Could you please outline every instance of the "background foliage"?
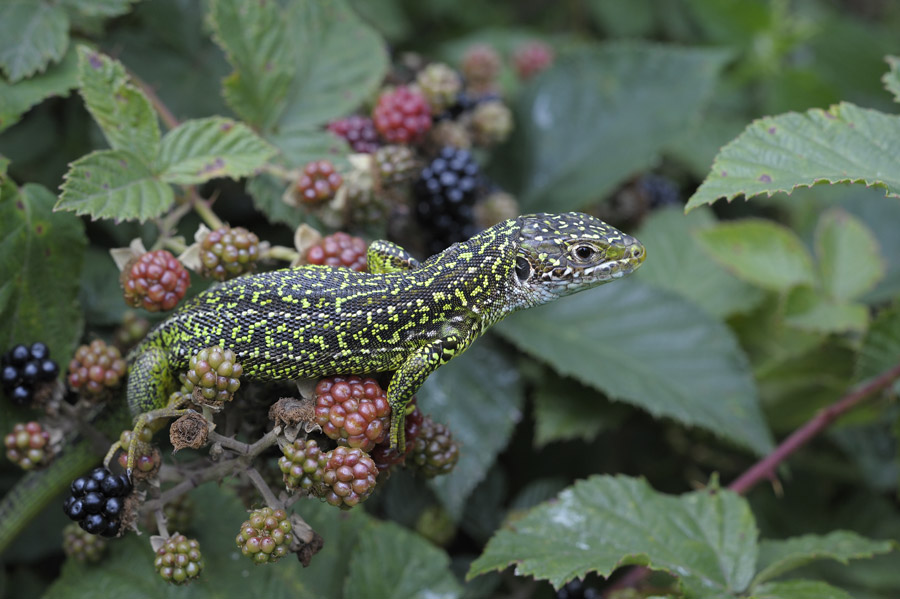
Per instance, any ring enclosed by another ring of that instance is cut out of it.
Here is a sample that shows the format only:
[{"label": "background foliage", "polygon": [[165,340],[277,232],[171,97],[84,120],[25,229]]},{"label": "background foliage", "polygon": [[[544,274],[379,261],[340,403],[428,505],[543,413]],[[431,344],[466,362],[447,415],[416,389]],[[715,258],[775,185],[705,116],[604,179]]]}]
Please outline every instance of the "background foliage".
[{"label": "background foliage", "polygon": [[[718,486],[735,478],[781,439],[856,385],[900,363],[900,121],[896,102],[900,93],[900,8],[880,0],[586,0],[576,3],[378,0],[374,1],[5,0],[0,7],[0,347],[43,339],[62,365],[82,340],[109,333],[125,312],[108,249],[157,236],[152,222],[176,205],[182,185],[204,185],[222,219],[285,245],[305,214],[281,202],[282,188],[262,165],[291,168],[328,155],[345,167],[346,144],[323,129],[326,123],[371,103],[391,64],[411,52],[456,66],[471,43],[489,42],[508,60],[501,80],[517,126],[506,144],[481,157],[492,179],[517,197],[523,212],[587,210],[633,233],[648,247],[648,262],[633,278],[511,317],[464,355],[433,375],[419,394],[420,406],[451,427],[464,449],[455,473],[425,484],[399,472],[362,508],[347,514],[309,500],[296,507],[327,542],[307,570],[290,561],[265,568],[232,567],[232,539],[243,508],[228,488],[195,490],[201,509],[195,527],[207,557],[208,577],[188,590],[166,588],[155,578],[145,537],[120,540],[112,558],[93,568],[62,561],[59,534],[63,519],[55,502],[3,555],[0,590],[11,596],[218,596],[237,587],[274,597],[430,596],[439,597],[551,596],[576,576],[595,586],[624,565],[646,565],[659,573],[648,579],[658,595],[676,589],[687,597],[830,598],[886,599],[900,595],[895,544],[900,539],[896,386],[843,419],[780,467],[778,484],[761,484],[744,497]],[[519,43],[541,39],[556,49],[554,67],[523,83],[508,62]],[[648,174],[673,181],[686,205],[654,209],[634,198]],[[144,82],[181,124],[172,128],[134,79]],[[2,403],[0,425],[4,434],[28,414]],[[5,461],[0,474],[2,493],[13,487],[20,475]],[[189,239],[199,221],[191,214],[178,225]]]}]

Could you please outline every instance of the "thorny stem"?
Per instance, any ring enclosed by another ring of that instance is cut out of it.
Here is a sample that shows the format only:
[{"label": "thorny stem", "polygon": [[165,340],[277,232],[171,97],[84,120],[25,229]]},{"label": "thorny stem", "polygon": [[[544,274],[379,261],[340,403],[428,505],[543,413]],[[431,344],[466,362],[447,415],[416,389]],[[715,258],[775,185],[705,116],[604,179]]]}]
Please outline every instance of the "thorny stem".
[{"label": "thorny stem", "polygon": [[286,181],[293,181],[299,177],[299,171],[285,168],[279,165],[271,163],[267,163],[262,167],[262,171],[277,177]]},{"label": "thorny stem", "polygon": [[246,469],[245,472],[248,477],[263,497],[267,505],[273,509],[283,509],[284,507],[283,503],[276,497],[269,486],[256,469],[251,466]]}]

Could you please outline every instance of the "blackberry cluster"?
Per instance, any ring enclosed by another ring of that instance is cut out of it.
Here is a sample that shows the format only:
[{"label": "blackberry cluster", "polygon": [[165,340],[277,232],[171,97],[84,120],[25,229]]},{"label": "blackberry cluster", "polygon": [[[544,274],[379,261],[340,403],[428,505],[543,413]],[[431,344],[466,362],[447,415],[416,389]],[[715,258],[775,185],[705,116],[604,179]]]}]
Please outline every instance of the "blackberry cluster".
[{"label": "blackberry cluster", "polygon": [[36,420],[26,423],[19,423],[14,426],[13,431],[5,436],[4,442],[6,449],[6,456],[12,462],[17,464],[24,470],[30,470],[44,466],[49,462],[53,455],[49,446],[50,435]]},{"label": "blackberry cluster", "polygon": [[29,405],[34,397],[35,388],[42,383],[49,382],[55,379],[59,372],[58,366],[50,357],[50,351],[46,344],[37,342],[29,346],[18,344],[4,354],[0,360],[1,369],[0,374],[0,385],[7,396],[16,404],[22,406]]},{"label": "blackberry cluster", "polygon": [[202,265],[201,274],[222,281],[252,271],[259,257],[259,239],[255,234],[242,227],[231,227],[226,225],[208,233],[200,244],[200,258]]},{"label": "blackberry cluster", "polygon": [[301,201],[308,204],[316,204],[332,198],[343,183],[343,179],[329,160],[319,160],[306,164],[296,184],[296,190]]},{"label": "blackberry cluster", "polygon": [[653,209],[668,206],[680,205],[682,202],[678,185],[668,177],[654,174],[645,174],[637,181],[637,188],[638,192],[644,200],[645,205]]},{"label": "blackberry cluster", "polygon": [[513,61],[515,65],[518,76],[524,80],[529,79],[538,73],[548,68],[553,63],[554,57],[554,53],[552,48],[543,42],[535,40],[526,43],[517,48],[513,55]]},{"label": "blackberry cluster", "polygon": [[376,129],[384,140],[389,143],[398,144],[418,143],[432,125],[431,110],[426,99],[421,93],[405,86],[399,86],[395,89],[383,92],[380,96],[373,112],[373,121]]},{"label": "blackberry cluster", "polygon": [[108,540],[86,532],[75,523],[72,523],[63,528],[63,549],[65,554],[69,557],[81,563],[95,563],[101,560],[108,544]]},{"label": "blackberry cluster", "polygon": [[117,347],[108,345],[102,339],[96,339],[89,344],[80,346],[76,351],[68,366],[68,375],[67,380],[71,388],[95,397],[110,389],[117,387],[122,380],[127,370],[127,365]]},{"label": "blackberry cluster", "polygon": [[183,297],[190,283],[190,275],[181,263],[167,250],[156,250],[144,254],[130,262],[120,274],[126,303],[134,308],[141,307],[151,312],[173,309]]},{"label": "blackberry cluster", "polygon": [[373,122],[370,118],[359,115],[354,115],[349,117],[334,121],[328,124],[328,130],[346,140],[354,151],[360,153],[374,153],[379,147],[378,135]]},{"label": "blackberry cluster", "polygon": [[247,521],[242,524],[240,532],[236,538],[236,545],[241,550],[242,554],[252,559],[256,564],[272,563],[289,554],[292,537],[292,526],[286,512],[280,509],[274,510],[269,506],[253,511]]},{"label": "blackberry cluster", "polygon": [[[217,346],[202,349],[190,359],[189,371],[182,377],[182,382],[188,393],[197,390],[207,406],[214,408],[221,408],[224,403],[230,401],[240,386],[240,377],[243,373],[242,366],[237,362],[237,358],[234,352]],[[196,393],[192,393],[192,397],[197,400]]]},{"label": "blackberry cluster", "polygon": [[154,565],[158,575],[168,582],[176,584],[183,584],[191,582],[199,576],[204,566],[204,561],[199,548],[199,543],[194,539],[189,539],[182,534],[175,533],[164,541],[157,551]]},{"label": "blackberry cluster", "polygon": [[340,231],[325,237],[320,243],[309,248],[306,254],[306,260],[309,264],[347,267],[360,272],[366,271],[367,265],[367,243],[361,238],[352,236],[347,233]]},{"label": "blackberry cluster", "polygon": [[422,227],[430,234],[428,249],[430,253],[437,253],[456,242],[466,240],[478,231],[474,221],[474,211],[473,206],[483,188],[479,166],[468,151],[448,146],[442,149],[439,154],[421,173],[414,187],[417,218]]},{"label": "blackberry cluster", "polygon": [[320,494],[327,458],[325,453],[321,451],[316,441],[309,439],[305,440],[297,439],[290,445],[286,445],[281,448],[283,455],[278,462],[286,488],[293,491],[298,489],[316,495]]},{"label": "blackberry cluster", "polygon": [[410,455],[411,464],[422,476],[429,478],[448,473],[454,468],[459,458],[459,446],[453,439],[449,429],[440,423],[436,423],[426,416],[423,420],[421,431],[415,441],[413,450]]},{"label": "blackberry cluster", "polygon": [[115,537],[119,532],[125,505],[125,498],[132,492],[132,486],[126,475],[114,475],[104,467],[98,467],[85,476],[75,479],[71,485],[71,494],[65,501],[63,507],[65,513],[68,517],[77,522],[82,529],[89,533],[109,537]]},{"label": "blackberry cluster", "polygon": [[[161,464],[161,456],[159,451],[150,444],[154,432],[149,427],[145,427],[140,430],[134,467],[132,476],[140,479],[148,477],[157,471]],[[117,457],[117,461],[123,469],[127,468],[128,451],[134,434],[133,430],[124,430],[120,435],[119,442],[122,450]]]},{"label": "blackberry cluster", "polygon": [[472,113],[471,128],[473,141],[476,145],[485,146],[491,146],[505,141],[511,133],[513,127],[512,112],[501,100],[491,100],[479,103]]},{"label": "blackberry cluster", "polygon": [[329,504],[343,508],[351,508],[366,500],[375,488],[378,472],[371,457],[360,449],[339,446],[326,454],[327,459],[324,472],[323,482],[330,487],[324,498]]},{"label": "blackberry cluster", "polygon": [[133,311],[126,311],[123,316],[121,324],[117,328],[114,333],[115,346],[119,348],[121,352],[126,352],[142,340],[146,335],[150,328],[150,322]]},{"label": "blackberry cluster", "polygon": [[382,189],[402,184],[411,181],[414,177],[420,165],[413,151],[409,146],[401,145],[388,145],[380,148],[373,154],[375,175],[378,187]]},{"label": "blackberry cluster", "polygon": [[468,47],[462,59],[461,69],[469,87],[474,90],[481,92],[492,90],[496,85],[502,65],[502,60],[498,52],[491,46],[487,44],[474,44]]},{"label": "blackberry cluster", "polygon": [[456,99],[462,88],[462,81],[458,73],[446,64],[440,63],[432,63],[418,73],[416,81],[431,110],[432,114],[439,114],[455,103]]},{"label": "blackberry cluster", "polygon": [[325,434],[342,445],[368,452],[386,439],[389,431],[391,409],[384,391],[378,383],[372,379],[361,379],[355,376],[345,377],[337,376],[320,380],[315,389],[316,399],[315,420]]}]

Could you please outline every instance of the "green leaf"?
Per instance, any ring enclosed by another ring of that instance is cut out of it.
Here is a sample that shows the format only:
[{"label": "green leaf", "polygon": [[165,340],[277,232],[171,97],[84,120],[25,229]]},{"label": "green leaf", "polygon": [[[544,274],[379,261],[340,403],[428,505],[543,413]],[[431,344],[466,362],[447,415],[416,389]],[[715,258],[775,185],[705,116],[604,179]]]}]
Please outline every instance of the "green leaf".
[{"label": "green leaf", "polygon": [[710,91],[728,55],[719,51],[632,44],[612,44],[584,50],[560,58],[556,64],[524,89],[516,106],[516,128],[506,148],[505,184],[517,193],[524,211],[560,211],[579,208],[606,195],[631,175],[654,165],[662,148],[688,129]]},{"label": "green leaf", "polygon": [[147,165],[151,165],[160,147],[160,133],[156,114],[149,100],[143,92],[131,84],[121,63],[85,46],[78,46],[79,81],[80,91],[88,110],[100,127],[112,149],[126,151],[138,157]]},{"label": "green leaf", "polygon": [[816,252],[824,288],[829,295],[839,302],[853,300],[870,291],[885,274],[885,265],[874,235],[862,221],[844,211],[835,209],[827,212],[820,218],[816,232]]},{"label": "green leaf", "polygon": [[688,425],[699,426],[761,454],[772,447],[771,437],[758,405],[756,391],[746,358],[727,327],[692,304],[669,292],[651,287],[634,280],[625,280],[513,315],[497,327],[498,331],[524,351],[544,360],[560,373],[574,378],[603,391],[610,397],[636,405],[656,416],[669,417]]},{"label": "green leaf", "polygon": [[159,153],[158,166],[163,180],[181,184],[194,184],[220,177],[239,178],[251,174],[276,153],[276,149],[262,139],[243,123],[220,117],[211,117],[184,122],[164,136]]},{"label": "green leaf", "polygon": [[730,200],[742,194],[749,198],[763,193],[790,192],[798,187],[807,187],[821,183],[854,182],[884,188],[888,196],[900,196],[900,117],[866,109],[844,102],[827,110],[813,109],[803,114],[791,113],[756,120],[739,136],[720,151],[707,178],[687,203],[688,210],[704,204],[710,204],[722,197]]},{"label": "green leaf", "polygon": [[734,276],[706,255],[695,236],[696,232],[709,229],[717,222],[710,211],[704,210],[685,215],[681,209],[669,208],[662,210],[654,211],[635,234],[645,246],[652,259],[646,262],[637,275],[639,279],[665,289],[673,291],[696,304],[711,314],[720,318],[751,310],[763,300],[763,292]]},{"label": "green leaf", "polygon": [[77,59],[75,53],[69,51],[60,63],[50,66],[45,73],[11,84],[0,78],[0,132],[16,124],[31,107],[52,96],[65,96],[69,90],[77,86]]},{"label": "green leaf", "polygon": [[50,62],[57,62],[63,57],[69,42],[68,34],[69,22],[65,11],[51,3],[34,0],[8,0],[0,6],[0,66],[10,82],[14,83],[37,72],[43,72]]},{"label": "green leaf", "polygon": [[618,476],[593,476],[562,492],[556,502],[542,504],[512,524],[512,530],[501,530],[489,542],[482,555],[472,563],[467,578],[515,564],[516,575],[530,575],[548,581],[556,588],[575,578],[593,571],[604,577],[624,565],[642,565],[678,576],[683,587],[690,593],[739,592],[746,589],[753,575],[757,551],[755,522],[746,500],[729,491],[698,491],[677,497],[656,493],[644,480]]},{"label": "green leaf", "polygon": [[358,544],[350,556],[349,572],[345,582],[343,596],[347,598],[358,597],[361,589],[365,589],[363,594],[370,597],[380,597],[396,599],[456,599],[462,595],[462,589],[450,570],[450,561],[446,553],[418,535],[394,523],[385,522],[368,528],[360,535]]},{"label": "green leaf", "polygon": [[790,581],[769,583],[758,588],[748,599],[854,599],[851,595],[838,588],[821,581],[807,580],[792,580]]},{"label": "green leaf", "polygon": [[890,71],[884,74],[882,79],[885,89],[893,94],[895,101],[900,102],[900,57],[894,56],[886,56],[885,60],[889,63]]},{"label": "green leaf", "polygon": [[18,190],[10,183],[4,183],[0,207],[0,347],[8,348],[17,343],[46,342],[50,348],[52,356],[62,365],[69,357],[81,335],[82,315],[76,300],[83,257],[87,243],[82,222],[72,214],[53,213],[54,194],[42,186],[29,184]]},{"label": "green leaf", "polygon": [[84,16],[91,17],[110,17],[119,16],[128,13],[131,9],[133,5],[141,0],[62,0],[62,4],[72,10]]},{"label": "green leaf", "polygon": [[295,230],[306,218],[304,211],[297,207],[289,205],[282,200],[283,195],[289,183],[268,174],[261,174],[249,179],[246,186],[246,190],[251,195],[255,208],[263,213],[270,222],[284,224]]},{"label": "green leaf", "polygon": [[811,257],[800,239],[789,228],[773,222],[760,219],[745,219],[735,222],[722,223],[715,227],[697,232],[697,239],[712,258],[733,272],[740,278],[765,289],[782,292],[798,285],[814,285],[816,280]]},{"label": "green leaf", "polygon": [[863,341],[856,366],[855,378],[860,381],[876,376],[900,363],[900,303],[881,311],[872,323]]},{"label": "green leaf", "polygon": [[523,400],[523,386],[517,369],[499,347],[484,338],[460,356],[431,375],[418,393],[418,400],[423,412],[437,422],[447,425],[460,447],[460,459],[452,473],[429,480],[429,485],[447,510],[457,519],[462,512],[466,499],[494,463],[499,452],[506,447],[516,423],[520,420]]},{"label": "green leaf", "polygon": [[785,321],[788,325],[811,332],[828,333],[862,332],[866,329],[869,319],[869,312],[868,307],[862,304],[853,302],[837,302],[823,296],[822,292],[807,286],[801,286],[792,288],[788,295],[784,310]]},{"label": "green leaf", "polygon": [[627,410],[623,410],[621,405],[611,404],[602,398],[594,391],[588,389],[572,380],[554,376],[544,377],[533,395],[535,426],[534,444],[538,447],[542,447],[552,442],[578,439],[590,442],[602,431],[617,427],[624,419]]},{"label": "green leaf", "polygon": [[851,531],[837,530],[823,536],[817,535],[807,535],[781,540],[762,540],[759,549],[758,572],[753,581],[753,586],[780,576],[785,573],[817,560],[827,559],[846,564],[852,559],[870,558],[877,554],[889,553],[895,548],[893,542],[883,540],[877,541],[863,537]]},{"label": "green leaf", "polygon": [[73,211],[80,215],[87,214],[94,218],[110,218],[120,220],[135,220],[143,221],[160,215],[167,211],[174,201],[174,193],[171,187],[157,178],[144,163],[142,159],[125,151],[104,150],[93,152],[73,162],[66,174],[56,209]]}]

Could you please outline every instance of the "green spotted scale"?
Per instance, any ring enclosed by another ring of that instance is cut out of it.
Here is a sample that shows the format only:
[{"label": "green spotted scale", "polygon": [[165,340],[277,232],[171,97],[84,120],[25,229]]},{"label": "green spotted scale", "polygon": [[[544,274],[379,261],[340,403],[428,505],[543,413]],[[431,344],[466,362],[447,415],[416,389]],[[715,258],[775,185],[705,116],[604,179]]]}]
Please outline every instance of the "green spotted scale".
[{"label": "green spotted scale", "polygon": [[186,369],[191,356],[205,347],[219,345],[236,353],[246,380],[270,381],[395,371],[386,393],[392,409],[391,446],[404,448],[404,419],[411,398],[431,372],[465,350],[485,330],[514,311],[544,303],[625,276],[643,264],[646,250],[636,239],[595,218],[581,213],[527,215],[504,221],[420,263],[396,245],[381,240],[372,244],[368,251],[369,273],[324,266],[305,266],[243,276],[218,285],[195,297],[151,332],[129,357],[128,403],[134,416],[163,407],[176,383],[176,374]]}]

